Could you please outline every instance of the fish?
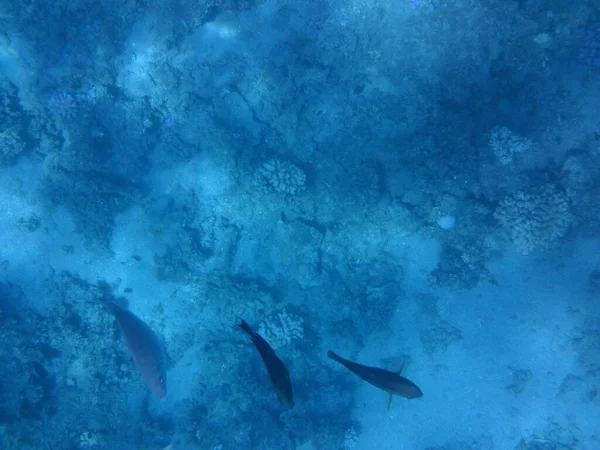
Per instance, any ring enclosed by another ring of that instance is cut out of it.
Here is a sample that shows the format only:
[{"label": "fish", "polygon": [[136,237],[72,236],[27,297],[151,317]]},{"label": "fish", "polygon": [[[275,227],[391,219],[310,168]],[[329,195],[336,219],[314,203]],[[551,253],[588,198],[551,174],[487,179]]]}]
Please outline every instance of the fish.
[{"label": "fish", "polygon": [[123,335],[134,361],[136,367],[143,377],[147,385],[152,392],[161,399],[165,397],[167,393],[167,379],[165,355],[163,346],[159,338],[149,326],[142,320],[127,309],[118,305],[111,301],[103,299],[102,302],[105,307],[115,318]]},{"label": "fish", "polygon": [[294,401],[291,381],[288,369],[265,339],[256,332],[242,319],[239,326],[250,338],[262,358],[268,374],[271,384],[275,391],[280,402],[285,405],[291,410],[294,406]]},{"label": "fish", "polygon": [[422,397],[423,393],[419,387],[411,381],[397,373],[384,369],[362,365],[345,359],[330,350],[329,349],[327,356],[337,362],[341,364],[356,375],[376,387],[389,393],[390,395],[390,400],[388,404],[388,410],[391,404],[392,396],[397,396],[409,399],[414,399]]}]

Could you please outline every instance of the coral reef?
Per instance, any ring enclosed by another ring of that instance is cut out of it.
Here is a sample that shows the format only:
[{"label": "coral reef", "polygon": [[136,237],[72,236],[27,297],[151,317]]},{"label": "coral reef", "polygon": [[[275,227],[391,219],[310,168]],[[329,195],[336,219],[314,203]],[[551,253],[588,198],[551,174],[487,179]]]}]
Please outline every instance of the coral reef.
[{"label": "coral reef", "polygon": [[306,176],[303,170],[289,161],[282,160],[277,158],[273,158],[263,164],[258,170],[258,177],[271,189],[278,193],[292,196],[302,192],[305,188],[306,180]]},{"label": "coral reef", "polygon": [[483,283],[498,284],[485,265],[491,244],[487,238],[487,240],[480,236],[480,238],[474,240],[471,238],[458,240],[453,246],[448,244],[443,246],[438,265],[434,271],[430,274],[430,283],[437,286],[446,287],[453,289],[471,289]]},{"label": "coral reef", "polygon": [[75,118],[78,109],[76,100],[73,95],[66,92],[59,92],[51,96],[48,101],[48,108],[50,113],[56,122],[64,125]]},{"label": "coral reef", "polygon": [[[377,415],[363,422],[364,415],[384,413],[385,404],[363,400],[361,384],[323,362],[324,349],[344,347],[344,355],[365,352],[374,363],[379,353],[410,350],[430,387],[447,371],[444,355],[468,364],[474,333],[476,350],[486,350],[486,333],[502,323],[502,317],[484,317],[487,309],[500,305],[513,331],[527,333],[529,319],[498,302],[481,304],[505,286],[501,263],[516,255],[502,252],[504,233],[525,254],[559,241],[573,224],[578,237],[597,239],[600,216],[599,139],[597,120],[599,28],[590,18],[599,11],[593,1],[553,4],[551,13],[541,2],[442,2],[438,0],[282,2],[278,0],[4,2],[0,8],[0,166],[8,181],[3,183],[0,260],[0,439],[6,448],[176,448],[287,450],[385,447]],[[135,369],[115,322],[95,300],[117,290],[164,336],[173,388],[166,402],[154,402]],[[293,411],[282,412],[249,340],[235,327],[239,318],[245,318],[278,352],[288,367],[298,401]],[[570,340],[584,373],[565,378],[568,390],[579,390],[589,406],[598,406],[596,317],[588,326],[555,333]],[[420,434],[421,448],[497,448],[511,438],[541,449],[527,431],[517,438],[509,417],[486,436],[465,429],[461,436]],[[580,418],[588,409],[559,411],[550,420],[578,425],[577,437],[596,442],[595,428]],[[435,401],[406,405],[407,440],[416,434]],[[519,367],[508,390],[518,395],[531,377],[520,364],[506,362],[508,350],[492,359],[494,367]],[[588,268],[581,293],[594,300],[600,291],[600,267]],[[468,417],[478,430],[488,418],[476,402],[458,405],[476,412]],[[575,324],[585,305],[569,297],[568,326]],[[593,70],[572,71],[576,47],[583,66]],[[519,422],[534,425],[529,412],[519,411]],[[445,415],[440,431],[457,424]],[[461,396],[460,402],[481,401],[481,396]],[[508,398],[515,412],[524,398]],[[531,368],[535,384],[546,382]],[[580,43],[573,30],[587,30]],[[478,375],[467,366],[460,376]],[[546,433],[553,442],[571,442]]]},{"label": "coral reef", "polygon": [[[145,395],[144,386],[140,384],[122,339],[114,335],[113,320],[96,300],[99,295],[98,287],[68,273],[61,273],[49,280],[46,285],[47,292],[57,299],[47,318],[21,306],[2,319],[0,377],[0,423],[21,423],[8,429],[9,437],[19,444],[14,448],[45,448],[50,440],[62,448],[90,448],[103,447],[103,438],[108,431],[112,439],[105,447],[118,448],[117,442],[127,442],[127,438],[119,430],[127,410],[123,404],[124,396],[115,393],[120,391],[141,396]],[[114,415],[99,425],[96,417]],[[44,423],[44,434],[34,432]],[[133,393],[141,386],[137,395]]]},{"label": "coral reef", "polygon": [[344,434],[343,449],[346,450],[354,449],[358,447],[359,439],[359,435],[354,427],[349,427]]},{"label": "coral reef", "polygon": [[530,139],[519,136],[506,127],[502,126],[497,126],[491,131],[488,145],[503,166],[512,162],[516,154],[522,153],[527,151],[534,145]]},{"label": "coral reef", "polygon": [[85,431],[80,435],[79,442],[80,448],[85,449],[91,448],[95,447],[99,445],[98,439],[95,433],[89,431]]},{"label": "coral reef", "polygon": [[547,184],[526,192],[521,191],[505,197],[499,204],[494,213],[494,217],[505,227],[509,234],[511,240],[522,253],[528,254],[536,249],[545,247],[556,242],[566,234],[573,220],[567,196],[552,184]]},{"label": "coral reef", "polygon": [[284,310],[266,319],[259,327],[258,331],[275,350],[291,344],[295,340],[301,340],[304,336],[303,319]]},{"label": "coral reef", "polygon": [[26,148],[24,137],[26,135],[24,121],[24,115],[18,103],[17,94],[15,87],[9,83],[0,80],[0,165],[13,162]]},{"label": "coral reef", "polygon": [[15,127],[9,127],[0,131],[0,161],[12,160],[17,156],[24,150],[25,146],[24,142],[20,138],[18,131]]}]

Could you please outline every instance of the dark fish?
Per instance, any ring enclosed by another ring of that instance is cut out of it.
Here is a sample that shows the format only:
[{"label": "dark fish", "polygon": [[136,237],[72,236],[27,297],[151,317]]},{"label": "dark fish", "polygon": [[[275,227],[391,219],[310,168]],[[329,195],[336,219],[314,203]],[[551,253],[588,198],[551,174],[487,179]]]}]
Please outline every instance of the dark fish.
[{"label": "dark fish", "polygon": [[403,377],[399,374],[384,369],[367,366],[346,360],[332,351],[328,351],[328,357],[343,365],[352,372],[372,385],[389,393],[391,402],[391,395],[395,395],[409,399],[421,398],[423,395],[422,391],[411,381]]},{"label": "dark fish", "polygon": [[251,339],[254,345],[260,354],[267,370],[270,381],[281,403],[285,404],[290,410],[294,405],[292,387],[288,370],[284,364],[278,357],[270,345],[242,319],[239,326]]},{"label": "dark fish", "polygon": [[142,375],[151,391],[160,398],[165,398],[167,391],[167,385],[165,356],[163,347],[158,337],[147,324],[127,309],[121,307],[110,301],[103,301],[103,303],[108,310],[115,317],[132,355],[135,365]]}]

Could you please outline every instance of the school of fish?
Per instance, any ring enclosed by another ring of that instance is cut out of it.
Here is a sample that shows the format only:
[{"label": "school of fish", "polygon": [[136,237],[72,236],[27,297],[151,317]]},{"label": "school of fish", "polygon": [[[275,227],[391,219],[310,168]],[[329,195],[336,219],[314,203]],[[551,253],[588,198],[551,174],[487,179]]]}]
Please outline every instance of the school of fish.
[{"label": "school of fish", "polygon": [[[130,351],[135,365],[141,374],[150,390],[161,399],[167,395],[167,375],[164,349],[160,339],[146,323],[127,309],[118,305],[111,300],[101,300],[105,307],[114,317],[120,329]],[[393,395],[413,400],[422,397],[423,393],[417,385],[403,376],[398,372],[394,372],[381,368],[366,366],[343,358],[330,350],[327,354],[329,358],[339,363],[359,377],[377,388],[389,393],[390,397],[389,409]],[[286,366],[266,340],[249,326],[247,322],[242,319],[238,326],[249,338],[261,356],[271,384],[280,402],[291,410],[294,406],[294,399],[291,378]]]}]

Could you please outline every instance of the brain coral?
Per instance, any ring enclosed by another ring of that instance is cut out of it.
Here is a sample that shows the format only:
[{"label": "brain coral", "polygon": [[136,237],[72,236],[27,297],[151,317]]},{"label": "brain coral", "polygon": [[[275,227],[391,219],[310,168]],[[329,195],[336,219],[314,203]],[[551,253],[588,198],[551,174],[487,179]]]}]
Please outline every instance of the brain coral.
[{"label": "brain coral", "polygon": [[300,192],[305,188],[306,178],[305,173],[298,167],[288,161],[285,161],[275,158],[264,163],[258,171],[259,175],[266,183],[270,188],[281,194],[294,195]]},{"label": "brain coral", "polygon": [[505,197],[500,203],[494,212],[494,216],[508,231],[512,242],[525,254],[531,253],[534,249],[547,246],[565,235],[572,221],[572,216],[569,210],[569,202],[567,196],[552,184],[547,184],[527,192],[519,192]]}]

